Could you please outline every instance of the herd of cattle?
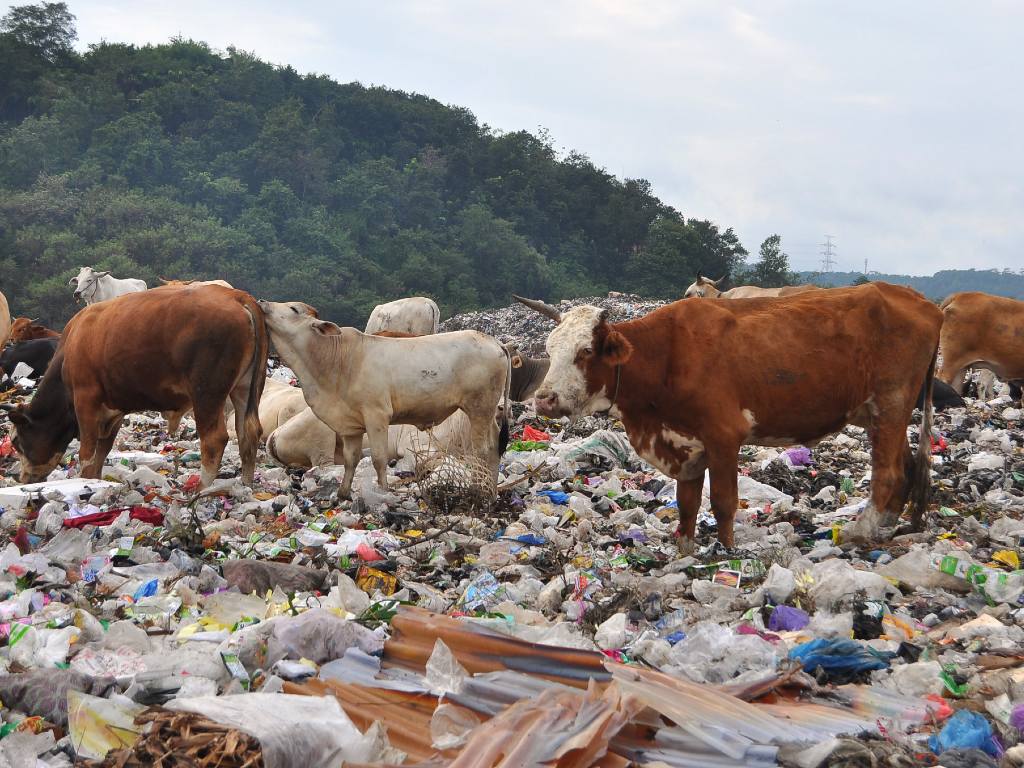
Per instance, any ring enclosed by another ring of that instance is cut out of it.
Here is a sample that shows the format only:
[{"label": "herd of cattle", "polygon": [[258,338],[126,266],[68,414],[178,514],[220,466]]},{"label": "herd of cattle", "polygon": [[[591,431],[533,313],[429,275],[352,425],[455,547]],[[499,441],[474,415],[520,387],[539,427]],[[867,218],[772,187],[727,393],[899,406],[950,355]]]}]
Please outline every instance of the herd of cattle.
[{"label": "herd of cattle", "polygon": [[[548,357],[534,360],[478,331],[438,333],[439,309],[431,299],[416,297],[379,305],[362,332],[319,319],[315,309],[300,302],[262,302],[222,281],[167,281],[159,288],[85,268],[70,282],[84,307],[58,333],[26,318],[11,320],[6,300],[0,293],[0,339],[6,340],[0,363],[7,377],[17,369],[43,378],[29,403],[5,407],[24,482],[44,480],[77,437],[81,477],[98,477],[126,413],[162,411],[173,435],[189,410],[199,434],[203,488],[216,478],[230,433],[238,441],[242,480],[252,484],[258,445],[265,437],[268,456],[286,466],[345,465],[340,494],[349,495],[358,459],[367,448],[380,486],[386,487],[388,462],[412,456],[425,443],[462,450],[484,462],[495,476],[509,436],[509,402],[533,399],[538,414],[556,418],[605,412],[621,420],[636,453],[677,482],[681,551],[693,546],[705,474],[709,475],[711,504],[721,543],[731,548],[737,499],[737,456],[742,445],[812,445],[850,423],[867,429],[872,446],[871,494],[867,508],[843,536],[873,541],[892,529],[909,500],[914,526],[919,526],[929,498],[930,442],[922,438],[913,452],[906,433],[915,407],[921,407],[921,435],[930,435],[932,404],[959,404],[966,369],[984,368],[1013,383],[1024,378],[1024,302],[975,293],[956,293],[938,307],[910,288],[880,283],[829,290],[806,285],[772,290],[744,286],[720,293],[717,282],[699,276],[684,297],[720,300],[680,300],[627,322],[610,322],[607,311],[586,304],[562,313],[542,301],[513,297],[556,323],[546,342]],[[271,345],[302,382],[299,389],[265,376]]]}]

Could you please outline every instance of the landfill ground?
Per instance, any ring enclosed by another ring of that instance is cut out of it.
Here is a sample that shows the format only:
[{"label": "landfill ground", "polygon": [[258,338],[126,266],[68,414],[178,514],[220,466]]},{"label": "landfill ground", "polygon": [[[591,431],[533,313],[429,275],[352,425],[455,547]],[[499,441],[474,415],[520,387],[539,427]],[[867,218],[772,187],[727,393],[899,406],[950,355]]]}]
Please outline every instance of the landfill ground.
[{"label": "landfill ground", "polygon": [[[367,458],[358,467],[353,501],[337,499],[340,467],[285,470],[261,452],[253,489],[239,483],[237,445],[230,443],[218,483],[200,494],[198,440],[189,418],[174,437],[158,413],[129,416],[100,481],[77,480],[75,443],[42,489],[21,489],[5,422],[0,447],[0,766],[318,766],[399,764],[441,766],[837,766],[1022,766],[1024,717],[1024,413],[1005,395],[935,414],[932,506],[923,532],[903,534],[870,550],[844,545],[842,529],[865,503],[871,468],[865,432],[851,427],[811,448],[743,448],[735,549],[719,546],[705,490],[695,555],[678,555],[674,483],[636,457],[619,423],[603,417],[556,421],[538,418],[528,404],[516,404],[513,442],[502,460],[498,500],[491,505],[460,486],[458,472],[421,494],[422,473],[407,464],[391,470],[390,489],[378,489]],[[441,330],[475,328],[540,356],[550,322],[519,305],[450,318]],[[660,304],[624,296],[573,301],[608,306],[614,320],[639,316]],[[29,384],[1,395],[9,403],[32,396]],[[277,366],[272,376],[289,381],[291,372]],[[919,419],[907,431],[916,446]]]}]

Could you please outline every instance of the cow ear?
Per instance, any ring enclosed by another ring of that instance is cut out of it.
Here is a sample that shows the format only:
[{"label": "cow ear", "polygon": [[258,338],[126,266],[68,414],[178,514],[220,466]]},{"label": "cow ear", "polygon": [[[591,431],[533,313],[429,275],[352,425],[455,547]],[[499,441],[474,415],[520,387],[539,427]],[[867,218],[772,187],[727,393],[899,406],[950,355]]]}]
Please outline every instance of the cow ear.
[{"label": "cow ear", "polygon": [[334,336],[341,335],[341,329],[335,324],[328,321],[318,321],[312,324],[313,329],[320,335],[329,336]]},{"label": "cow ear", "polygon": [[521,355],[517,354],[511,357],[511,367],[515,369],[518,368],[522,368],[523,362]]},{"label": "cow ear", "polygon": [[621,365],[628,361],[632,354],[633,350],[633,346],[624,335],[615,330],[610,330],[605,337],[601,347],[601,356],[604,362],[610,365]]},{"label": "cow ear", "polygon": [[78,281],[78,277],[72,277],[68,282],[69,286],[73,285],[77,285]]}]

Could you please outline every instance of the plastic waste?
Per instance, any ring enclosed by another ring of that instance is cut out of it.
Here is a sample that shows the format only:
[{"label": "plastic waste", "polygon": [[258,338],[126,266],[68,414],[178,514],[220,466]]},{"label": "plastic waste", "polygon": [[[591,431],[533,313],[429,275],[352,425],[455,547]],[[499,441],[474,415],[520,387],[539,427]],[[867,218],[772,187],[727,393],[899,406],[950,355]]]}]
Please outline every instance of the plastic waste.
[{"label": "plastic waste", "polygon": [[460,665],[444,642],[439,637],[435,642],[432,652],[426,664],[426,682],[436,694],[457,694],[463,689],[467,676],[466,670]]},{"label": "plastic waste", "polygon": [[774,608],[769,618],[768,628],[773,631],[790,631],[802,629],[807,626],[810,621],[809,615],[802,610],[785,605],[779,605]]},{"label": "plastic waste", "polygon": [[78,758],[102,760],[110,750],[133,746],[140,733],[140,726],[135,725],[134,718],[145,708],[120,696],[115,700],[96,697],[71,689],[67,694],[68,704],[68,730]]},{"label": "plastic waste", "polygon": [[985,717],[977,713],[965,710],[959,710],[948,720],[939,733],[929,738],[929,745],[933,752],[940,755],[950,749],[979,749],[990,755],[998,755],[998,748],[994,742],[990,724]]},{"label": "plastic waste", "polygon": [[789,657],[802,663],[805,670],[813,674],[820,668],[832,683],[839,684],[846,683],[869,671],[889,668],[891,658],[896,654],[879,651],[852,640],[838,640],[816,639],[797,646],[790,651]]}]

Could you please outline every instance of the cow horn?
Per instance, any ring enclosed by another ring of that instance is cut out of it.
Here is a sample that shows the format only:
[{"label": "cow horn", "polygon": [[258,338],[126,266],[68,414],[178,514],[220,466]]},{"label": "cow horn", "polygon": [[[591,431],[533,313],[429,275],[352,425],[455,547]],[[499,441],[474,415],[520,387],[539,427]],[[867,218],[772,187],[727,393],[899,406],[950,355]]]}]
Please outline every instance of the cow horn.
[{"label": "cow horn", "polygon": [[708,281],[714,283],[712,284],[716,287],[724,280],[725,280],[726,275],[724,275],[718,279],[713,281]]},{"label": "cow horn", "polygon": [[556,323],[560,323],[561,315],[559,311],[552,306],[540,300],[527,299],[513,294],[513,299],[551,319]]}]

